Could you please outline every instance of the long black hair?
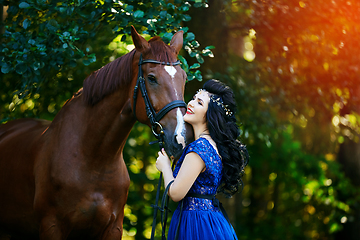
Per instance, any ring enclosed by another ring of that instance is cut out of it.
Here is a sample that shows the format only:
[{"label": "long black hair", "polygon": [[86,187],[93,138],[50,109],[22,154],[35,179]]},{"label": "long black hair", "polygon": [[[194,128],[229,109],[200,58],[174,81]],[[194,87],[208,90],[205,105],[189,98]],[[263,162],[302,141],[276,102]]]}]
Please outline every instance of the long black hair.
[{"label": "long black hair", "polygon": [[243,187],[242,177],[244,173],[244,169],[249,160],[249,155],[245,145],[241,143],[241,142],[238,138],[240,134],[239,128],[236,122],[235,113],[237,109],[233,91],[230,87],[219,81],[212,78],[203,85],[203,89],[210,93],[211,96],[206,115],[207,119],[207,126],[211,137],[215,142],[222,160],[223,166],[223,171],[222,182],[217,192],[222,192],[228,197],[230,197]]}]

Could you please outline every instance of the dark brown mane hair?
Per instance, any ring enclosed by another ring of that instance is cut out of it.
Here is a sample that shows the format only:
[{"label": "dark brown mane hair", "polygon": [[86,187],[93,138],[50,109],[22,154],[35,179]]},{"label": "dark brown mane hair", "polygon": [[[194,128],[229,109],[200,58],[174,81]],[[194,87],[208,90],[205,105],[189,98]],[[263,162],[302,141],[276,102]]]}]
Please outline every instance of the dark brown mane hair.
[{"label": "dark brown mane hair", "polygon": [[132,64],[133,56],[135,53],[135,49],[129,53],[122,56],[107,64],[106,65],[90,74],[84,81],[83,86],[83,92],[84,98],[87,103],[91,105],[95,105],[100,101],[107,95],[112,93],[127,81],[131,81],[132,69]]},{"label": "dark brown mane hair", "polygon": [[[121,86],[125,85],[131,81],[132,67],[132,63],[134,55],[136,51],[134,48],[130,53],[126,54],[119,58],[118,58],[99,69],[95,71],[91,74],[84,80],[83,87],[83,93],[85,101],[90,105],[95,105],[100,101],[106,96],[114,92]],[[149,40],[151,54],[154,56],[155,60],[163,62],[171,62],[176,61],[176,55],[173,49],[168,45],[163,42],[160,37],[156,36]]]}]

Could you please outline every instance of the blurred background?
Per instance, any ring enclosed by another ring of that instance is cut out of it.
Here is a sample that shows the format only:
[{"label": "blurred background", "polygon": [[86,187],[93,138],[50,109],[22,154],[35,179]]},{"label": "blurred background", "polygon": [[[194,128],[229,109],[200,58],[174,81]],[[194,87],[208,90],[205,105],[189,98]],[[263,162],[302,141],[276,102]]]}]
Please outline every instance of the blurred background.
[{"label": "blurred background", "polygon": [[[83,79],[93,71],[134,49],[129,33],[131,24],[147,39],[159,34],[167,43],[177,30],[184,30],[184,48],[179,56],[183,68],[188,74],[185,93],[186,103],[207,79],[216,78],[231,86],[235,93],[238,106],[237,118],[240,124],[242,142],[247,145],[251,157],[244,176],[244,190],[229,199],[221,198],[239,239],[263,240],[270,239],[322,239],[327,240],[360,239],[360,145],[359,141],[360,105],[360,52],[359,48],[360,24],[360,2],[356,0],[247,0],[169,1],[103,0],[89,1],[79,0],[57,1],[35,0],[0,0],[1,14],[1,42],[0,117],[2,123],[18,118],[31,117],[52,120],[63,105],[82,85]],[[153,210],[150,205],[154,203],[159,174],[155,167],[158,147],[148,143],[154,139],[148,126],[137,123],[130,134],[123,154],[131,179],[128,201],[125,211],[123,239],[150,239]],[[175,209],[176,204],[172,203],[170,208]]]}]

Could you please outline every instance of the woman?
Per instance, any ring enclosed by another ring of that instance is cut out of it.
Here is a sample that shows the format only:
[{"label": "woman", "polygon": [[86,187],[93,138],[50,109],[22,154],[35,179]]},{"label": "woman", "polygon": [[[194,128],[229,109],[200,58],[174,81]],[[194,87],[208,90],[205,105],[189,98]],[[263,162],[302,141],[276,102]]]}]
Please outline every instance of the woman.
[{"label": "woman", "polygon": [[234,114],[236,109],[235,99],[232,91],[229,87],[217,80],[208,80],[188,104],[188,108],[183,120],[193,126],[195,140],[186,147],[173,172],[169,158],[163,149],[160,153],[156,163],[157,169],[163,173],[165,186],[169,186],[168,194],[173,201],[181,203],[173,214],[168,234],[168,240],[177,239],[195,240],[199,239],[216,240],[222,239],[229,240],[237,238],[234,230],[212,198],[216,193],[221,192],[231,196],[238,191],[242,183],[241,178],[249,157],[245,146],[237,139],[239,132]]}]

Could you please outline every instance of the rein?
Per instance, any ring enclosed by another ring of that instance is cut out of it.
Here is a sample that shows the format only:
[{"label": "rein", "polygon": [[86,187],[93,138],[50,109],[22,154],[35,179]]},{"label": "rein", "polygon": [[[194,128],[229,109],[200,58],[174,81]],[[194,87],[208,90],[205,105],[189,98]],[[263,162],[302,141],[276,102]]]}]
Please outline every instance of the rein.
[{"label": "rein", "polygon": [[[150,122],[153,135],[157,138],[159,145],[160,151],[164,146],[164,131],[162,126],[159,122],[167,113],[173,109],[179,107],[188,108],[185,102],[181,100],[176,100],[171,102],[164,107],[157,113],[155,111],[151,103],[146,89],[145,80],[141,66],[147,63],[151,63],[172,66],[180,65],[180,61],[172,62],[162,62],[150,59],[143,60],[141,53],[138,65],[139,67],[137,81],[136,85],[134,89],[133,102],[133,111],[135,119],[136,117],[136,110],[137,94],[139,89],[144,100],[145,106],[146,114]],[[154,207],[153,224],[152,223],[151,239],[154,239],[155,230],[156,224],[157,212],[160,211],[161,213],[162,239],[165,239],[165,234],[167,215],[169,210],[167,206],[169,201],[169,197],[167,193],[168,188],[166,188],[163,197],[161,206],[158,205],[162,180],[162,172],[159,178],[158,188],[157,186],[156,203],[151,207]],[[155,132],[157,127],[159,127],[159,133]]]}]

